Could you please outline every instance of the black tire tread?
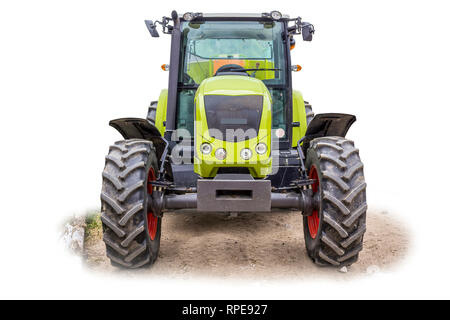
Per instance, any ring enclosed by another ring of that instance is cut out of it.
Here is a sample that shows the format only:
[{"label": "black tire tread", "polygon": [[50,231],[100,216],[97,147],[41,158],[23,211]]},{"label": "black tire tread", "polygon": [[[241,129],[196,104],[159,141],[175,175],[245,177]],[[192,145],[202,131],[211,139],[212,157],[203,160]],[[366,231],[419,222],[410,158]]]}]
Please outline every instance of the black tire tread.
[{"label": "black tire tread", "polygon": [[[365,191],[367,186],[364,179],[363,166],[359,156],[359,150],[355,148],[353,142],[341,137],[323,137],[312,140],[308,152],[308,158],[313,154],[318,160],[322,175],[321,179],[322,205],[322,224],[320,236],[320,243],[315,250],[307,251],[309,255],[318,265],[347,266],[357,261],[358,256],[363,247],[363,238],[366,231],[366,215],[367,207]],[[307,161],[307,167],[311,164]]]},{"label": "black tire tread", "polygon": [[149,109],[148,107],[147,119],[151,124],[155,125],[156,116],[157,108],[158,101],[152,101],[150,104]]},{"label": "black tire tread", "polygon": [[129,268],[137,268],[153,263],[156,259],[156,254],[150,248],[146,228],[146,220],[145,203],[147,194],[146,187],[147,171],[149,161],[156,168],[157,164],[155,148],[150,141],[135,139],[116,141],[109,149],[109,153],[106,157],[101,196],[102,210],[101,219],[103,226],[103,240],[106,246],[107,255],[113,265]]},{"label": "black tire tread", "polygon": [[312,108],[311,104],[310,104],[306,101],[304,101],[305,107],[305,111],[306,115],[307,125],[311,122],[315,115]]}]

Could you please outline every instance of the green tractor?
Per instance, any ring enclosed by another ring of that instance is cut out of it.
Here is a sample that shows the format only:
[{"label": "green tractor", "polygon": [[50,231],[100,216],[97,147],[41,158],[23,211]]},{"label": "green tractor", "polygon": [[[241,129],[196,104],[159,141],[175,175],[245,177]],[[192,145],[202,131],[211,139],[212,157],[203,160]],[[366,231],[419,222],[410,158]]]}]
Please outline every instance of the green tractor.
[{"label": "green tractor", "polygon": [[366,185],[363,173],[363,165],[353,142],[344,137],[356,118],[352,115],[333,113],[314,115],[308,102],[304,101],[301,93],[292,89],[292,72],[300,70],[300,66],[292,66],[290,52],[295,45],[294,37],[301,34],[304,41],[312,41],[315,27],[299,18],[292,18],[277,11],[259,14],[208,14],[187,12],[181,17],[174,10],[170,17],[163,17],[161,21],[145,21],[152,37],[159,37],[157,25],[162,26],[162,32],[171,36],[170,64],[161,67],[169,72],[168,89],[162,90],[159,99],[150,105],[146,119],[126,118],[111,120],[110,125],[119,131],[124,139],[113,144],[106,158],[101,196],[103,237],[112,265],[130,268],[137,268],[153,264],[157,258],[160,246],[161,228],[164,212],[182,212],[187,209],[209,214],[220,212],[259,212],[264,215],[273,210],[298,211],[303,217],[303,229],[308,256],[318,265],[347,266],[355,262],[362,247],[366,224]]}]

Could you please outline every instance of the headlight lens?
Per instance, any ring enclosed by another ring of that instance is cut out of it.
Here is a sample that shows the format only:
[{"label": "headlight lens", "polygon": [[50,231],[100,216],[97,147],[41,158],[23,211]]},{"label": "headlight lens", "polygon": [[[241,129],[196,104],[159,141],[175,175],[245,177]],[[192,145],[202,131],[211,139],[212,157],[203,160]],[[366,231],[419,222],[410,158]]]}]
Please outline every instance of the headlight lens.
[{"label": "headlight lens", "polygon": [[249,160],[252,156],[252,151],[250,149],[246,148],[245,148],[241,150],[240,155],[243,160]]},{"label": "headlight lens", "polygon": [[204,154],[210,154],[212,150],[212,146],[208,143],[203,143],[200,147],[201,152]]},{"label": "headlight lens", "polygon": [[194,17],[193,13],[189,12],[188,12],[183,15],[183,19],[187,21],[191,21]]},{"label": "headlight lens", "polygon": [[282,18],[282,16],[281,12],[277,11],[272,11],[270,14],[270,16],[273,18],[271,19],[278,20]]},{"label": "headlight lens", "polygon": [[281,138],[284,137],[285,133],[284,129],[280,128],[278,128],[277,130],[276,128],[275,134],[277,138]]},{"label": "headlight lens", "polygon": [[225,159],[227,154],[225,149],[221,148],[217,149],[215,153],[215,157],[219,160],[223,160]]},{"label": "headlight lens", "polygon": [[261,155],[267,152],[267,145],[263,143],[260,143],[256,145],[255,149],[256,153],[259,153],[257,154]]}]

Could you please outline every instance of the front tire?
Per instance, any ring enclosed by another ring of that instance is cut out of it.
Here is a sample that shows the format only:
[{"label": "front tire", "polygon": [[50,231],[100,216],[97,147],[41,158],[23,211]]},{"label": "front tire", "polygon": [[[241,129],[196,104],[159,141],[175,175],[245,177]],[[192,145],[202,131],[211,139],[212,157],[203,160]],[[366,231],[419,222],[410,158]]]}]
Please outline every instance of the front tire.
[{"label": "front tire", "polygon": [[102,211],[101,218],[103,226],[103,239],[106,246],[106,252],[113,265],[129,268],[137,268],[154,263],[159,253],[161,230],[161,218],[155,216],[151,213],[147,202],[148,194],[152,192],[151,181],[156,179],[156,175],[158,171],[158,161],[152,142],[138,139],[132,139],[115,142],[110,148],[103,173],[103,183],[101,195],[101,207]]},{"label": "front tire", "polygon": [[315,263],[321,265],[348,266],[357,261],[359,253],[362,249],[364,234],[366,230],[366,212],[367,208],[366,197],[366,185],[363,172],[363,165],[360,159],[359,154],[352,141],[339,137],[321,137],[313,140],[307,152],[306,165],[310,178],[317,181],[312,187],[314,193],[319,195],[320,205],[318,210],[314,210],[312,215],[303,218],[305,242],[308,254]]}]

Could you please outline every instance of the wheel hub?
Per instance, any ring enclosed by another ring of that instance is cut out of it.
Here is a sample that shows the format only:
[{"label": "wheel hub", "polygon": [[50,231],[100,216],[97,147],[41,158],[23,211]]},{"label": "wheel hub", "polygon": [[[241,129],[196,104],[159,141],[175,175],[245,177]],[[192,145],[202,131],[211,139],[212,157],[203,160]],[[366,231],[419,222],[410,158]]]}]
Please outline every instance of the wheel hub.
[{"label": "wheel hub", "polygon": [[[147,218],[148,232],[151,239],[152,240],[154,240],[156,236],[158,224],[158,217],[154,215],[151,209],[151,205],[147,205]],[[150,168],[148,175],[147,186],[147,191],[149,195],[151,195],[153,191],[153,187],[151,183],[151,182],[156,180],[156,176],[153,168]]]},{"label": "wheel hub", "polygon": [[[315,239],[317,235],[319,228],[320,221],[319,210],[317,207],[314,207],[311,215],[307,217],[308,228],[311,238]],[[318,175],[316,167],[312,164],[309,174],[309,178],[314,180],[316,181],[311,185],[313,193],[315,199],[316,198],[318,193],[320,196],[320,184]]]}]

